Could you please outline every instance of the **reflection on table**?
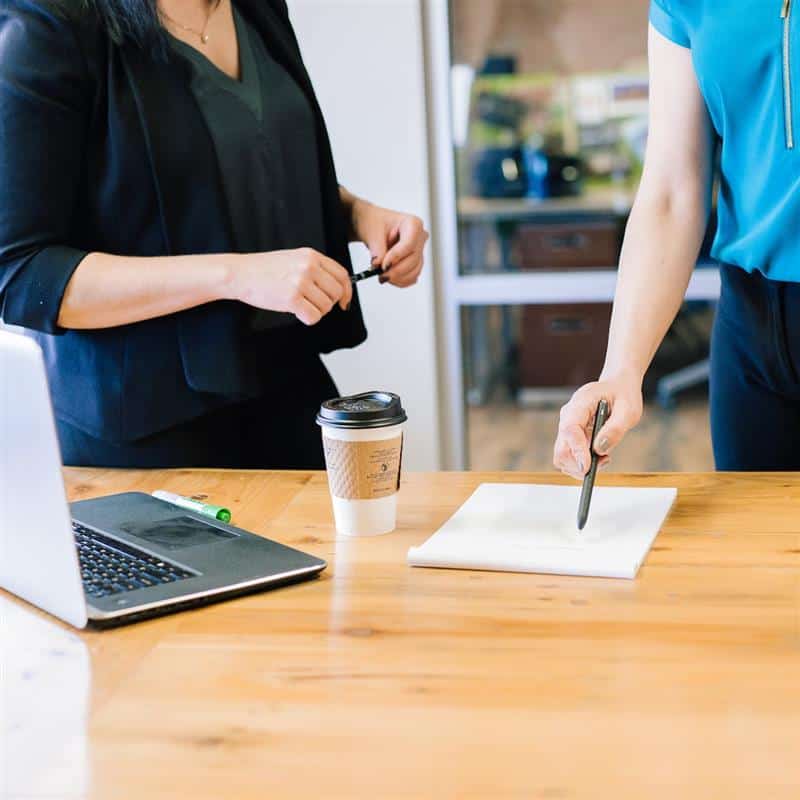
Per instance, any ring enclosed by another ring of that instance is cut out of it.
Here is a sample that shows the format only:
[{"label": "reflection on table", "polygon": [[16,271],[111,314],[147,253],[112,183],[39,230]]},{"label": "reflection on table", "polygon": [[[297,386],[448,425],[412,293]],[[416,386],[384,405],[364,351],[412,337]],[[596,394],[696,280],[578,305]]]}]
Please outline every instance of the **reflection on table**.
[{"label": "reflection on table", "polygon": [[90,773],[87,731],[91,678],[90,659],[87,647],[80,638],[20,603],[0,596],[0,672],[3,678],[2,726],[3,760],[2,796],[10,798],[83,798],[88,794]]}]

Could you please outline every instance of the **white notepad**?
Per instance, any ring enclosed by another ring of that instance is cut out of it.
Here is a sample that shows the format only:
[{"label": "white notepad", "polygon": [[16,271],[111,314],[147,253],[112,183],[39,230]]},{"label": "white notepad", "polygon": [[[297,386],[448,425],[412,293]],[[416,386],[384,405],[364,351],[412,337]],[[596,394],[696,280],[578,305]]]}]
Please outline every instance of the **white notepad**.
[{"label": "white notepad", "polygon": [[410,548],[407,561],[411,566],[541,573],[634,579],[677,495],[676,488],[594,488],[588,523],[582,532],[577,530],[576,523],[580,487],[486,483],[480,486],[452,518],[420,547]]}]

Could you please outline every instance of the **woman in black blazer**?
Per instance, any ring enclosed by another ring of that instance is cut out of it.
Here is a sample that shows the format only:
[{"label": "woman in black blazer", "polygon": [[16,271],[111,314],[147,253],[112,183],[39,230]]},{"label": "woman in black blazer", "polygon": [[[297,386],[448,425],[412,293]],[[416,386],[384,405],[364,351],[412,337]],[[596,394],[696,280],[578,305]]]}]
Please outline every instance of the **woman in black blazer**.
[{"label": "woman in black blazer", "polygon": [[363,241],[385,273],[380,280],[403,288],[417,282],[427,235],[419,218],[383,209],[353,196],[338,184],[324,123],[282,0],[0,0],[0,315],[6,324],[20,326],[43,347],[65,464],[136,467],[197,466],[313,468],[324,464],[313,414],[321,401],[337,393],[319,354],[360,344],[367,337],[358,299],[350,281],[349,241]]}]

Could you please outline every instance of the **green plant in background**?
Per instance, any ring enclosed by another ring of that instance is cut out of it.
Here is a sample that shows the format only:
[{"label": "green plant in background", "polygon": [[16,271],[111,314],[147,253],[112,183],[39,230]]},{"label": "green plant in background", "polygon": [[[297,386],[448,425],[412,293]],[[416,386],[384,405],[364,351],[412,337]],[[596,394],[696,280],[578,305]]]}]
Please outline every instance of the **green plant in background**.
[{"label": "green plant in background", "polygon": [[[474,82],[472,100],[473,113],[470,131],[470,143],[473,148],[505,147],[526,143],[563,142],[567,113],[567,86],[564,80],[553,74],[536,74],[479,76]],[[513,127],[507,124],[496,124],[481,118],[477,112],[480,98],[487,95],[515,101],[524,107],[524,112]]]},{"label": "green plant in background", "polygon": [[[588,187],[610,185],[633,187],[640,179],[647,129],[647,76],[643,71],[591,73],[568,77],[549,73],[479,76],[473,83],[469,149],[497,148],[524,145],[559,153],[570,153],[582,156],[587,166]],[[522,110],[519,116],[496,114],[486,98],[497,98],[497,107],[518,105]]]}]

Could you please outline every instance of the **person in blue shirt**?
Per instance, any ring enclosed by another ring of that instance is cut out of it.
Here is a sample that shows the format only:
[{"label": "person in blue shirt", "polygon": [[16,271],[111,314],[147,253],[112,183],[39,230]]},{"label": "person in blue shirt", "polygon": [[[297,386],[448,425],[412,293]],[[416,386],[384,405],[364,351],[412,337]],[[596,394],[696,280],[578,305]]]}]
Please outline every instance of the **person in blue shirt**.
[{"label": "person in blue shirt", "polygon": [[719,470],[794,470],[800,468],[800,126],[797,91],[800,87],[800,11],[800,0],[653,0],[650,9],[649,54],[651,80],[650,130],[643,176],[626,231],[605,364],[599,380],[580,388],[562,410],[553,463],[567,474],[580,478],[589,467],[589,432],[599,398],[606,397],[613,410],[598,437],[596,450],[605,460],[642,415],[642,376],[680,307],[709,220],[714,158],[719,153],[718,229],[711,253],[720,263],[722,288],[712,340],[710,397],[712,439],[716,465]]}]

